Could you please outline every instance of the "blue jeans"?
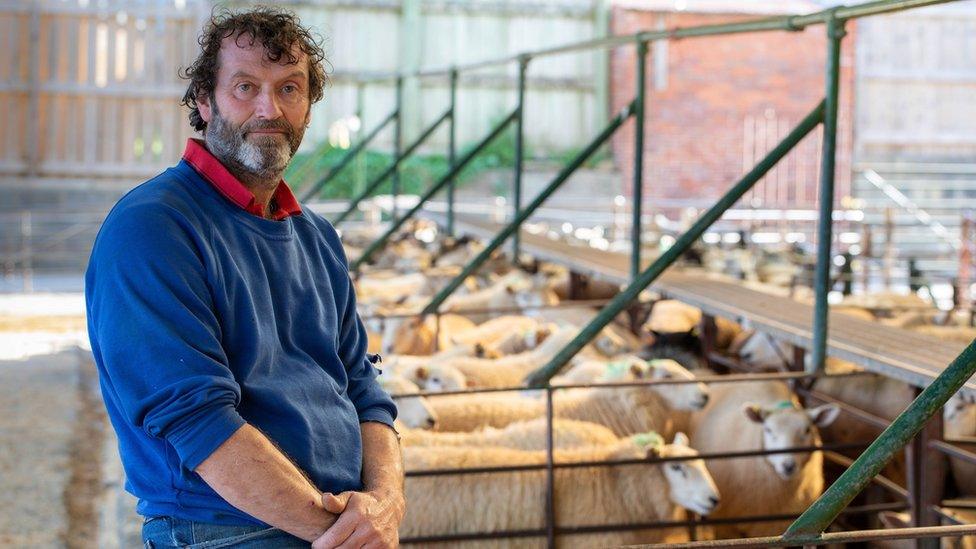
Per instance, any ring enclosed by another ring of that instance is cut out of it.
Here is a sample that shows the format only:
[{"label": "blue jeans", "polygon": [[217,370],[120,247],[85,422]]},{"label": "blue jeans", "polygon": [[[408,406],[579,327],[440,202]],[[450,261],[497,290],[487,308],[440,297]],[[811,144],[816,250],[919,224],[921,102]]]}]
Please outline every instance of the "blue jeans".
[{"label": "blue jeans", "polygon": [[225,526],[167,517],[149,517],[144,523],[142,529],[142,539],[146,549],[200,549],[241,548],[250,549],[279,548],[310,548],[310,543],[289,534],[279,529],[259,526]]}]

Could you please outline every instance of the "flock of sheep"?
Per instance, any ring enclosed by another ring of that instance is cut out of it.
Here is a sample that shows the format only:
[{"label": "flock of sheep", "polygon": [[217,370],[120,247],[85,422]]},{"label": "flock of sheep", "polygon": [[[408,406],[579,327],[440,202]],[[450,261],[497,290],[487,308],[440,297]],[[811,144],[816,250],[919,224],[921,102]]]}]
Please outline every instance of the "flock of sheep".
[{"label": "flock of sheep", "polygon": [[[781,534],[790,521],[749,521],[759,515],[798,515],[825,489],[823,453],[789,450],[829,443],[860,443],[872,440],[881,431],[844,414],[836,404],[805,406],[789,384],[779,381],[700,382],[699,377],[717,375],[706,367],[697,333],[702,312],[680,302],[657,301],[635,335],[629,317],[610,324],[551,381],[552,446],[554,464],[631,460],[627,465],[556,467],[553,478],[555,521],[559,528],[586,528],[586,533],[556,532],[559,547],[686,541],[691,530],[679,526],[597,532],[604,527],[662,522],[679,524],[695,515],[731,520],[695,531],[699,539]],[[442,237],[432,225],[416,221],[356,277],[357,300],[370,336],[370,351],[382,356],[380,381],[392,395],[427,395],[398,397],[400,431],[406,468],[408,511],[400,533],[403,538],[442,538],[454,545],[479,533],[516,532],[516,538],[468,540],[463,546],[542,546],[546,524],[548,424],[546,392],[498,388],[520,388],[526,375],[547,363],[597,312],[596,308],[570,306],[568,271],[557,266],[534,263],[531,270],[513,268],[503,257],[492,258],[442,305],[440,318],[414,314],[482,248],[477,240]],[[845,303],[837,309],[908,329],[959,339],[973,330],[911,298],[878,297]],[[820,378],[812,389],[891,420],[913,399],[913,388],[877,375]],[[793,350],[769,337],[719,318],[716,344],[720,351],[736,357],[751,371],[781,371]],[[976,395],[962,391],[947,404],[944,412],[946,437],[976,436]],[[949,464],[956,496],[976,498],[976,466],[956,459]],[[606,299],[618,291],[614,286],[590,280],[582,289],[588,299]],[[365,230],[342,234],[350,258],[374,236]],[[751,457],[701,460],[699,454],[754,451],[773,452]],[[828,373],[858,372],[853,364],[830,359]],[[445,476],[421,474],[436,469],[483,469]],[[895,462],[885,474],[904,484],[903,465]],[[483,468],[524,466],[517,470],[486,472]],[[880,310],[895,311],[888,318],[876,319]],[[886,309],[878,304],[887,300],[897,302]],[[595,384],[607,387],[557,387]]]}]

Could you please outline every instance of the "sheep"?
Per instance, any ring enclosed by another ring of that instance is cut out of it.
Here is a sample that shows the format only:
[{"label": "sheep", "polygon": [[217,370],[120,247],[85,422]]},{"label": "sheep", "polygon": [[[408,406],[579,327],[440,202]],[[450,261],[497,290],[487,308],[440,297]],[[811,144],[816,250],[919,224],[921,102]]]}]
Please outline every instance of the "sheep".
[{"label": "sheep", "polygon": [[[885,529],[911,528],[913,525],[910,513],[904,512],[882,511],[879,515],[880,522]],[[976,549],[976,536],[970,535],[957,537],[940,537],[940,548],[951,549]],[[870,542],[870,548],[875,549],[915,549],[918,545],[915,540],[906,539],[902,540],[881,540]],[[948,514],[964,524],[976,524],[976,512],[953,509],[942,509]]]},{"label": "sheep", "polygon": [[506,356],[496,359],[486,359],[467,357],[458,357],[447,362],[464,374],[470,386],[490,388],[513,387],[521,384],[525,376],[534,370],[544,365],[577,334],[577,330],[570,328],[561,328],[551,335],[537,348],[527,352]]},{"label": "sheep", "polygon": [[456,344],[468,343],[472,344],[477,343],[488,346],[500,340],[510,333],[520,333],[538,328],[540,323],[538,319],[526,316],[510,315],[504,315],[484,322],[471,329],[452,335],[452,342]]},{"label": "sheep", "polygon": [[[396,429],[401,430],[405,427],[411,429],[436,427],[437,419],[436,413],[431,408],[427,399],[417,396],[396,399],[398,413],[395,422]],[[421,391],[416,384],[403,377],[383,372],[377,379],[381,387],[391,395],[416,393]]]},{"label": "sheep", "polygon": [[544,324],[531,329],[520,332],[512,332],[486,346],[487,352],[500,356],[517,354],[533,350],[547,338],[556,328],[554,324]]},{"label": "sheep", "polygon": [[[846,377],[822,378],[815,381],[812,389],[879,417],[890,421],[894,419],[914,400],[915,392],[911,386],[901,381],[878,375],[861,375]],[[825,441],[843,443],[857,443],[874,441],[880,434],[882,429],[842,413],[835,422],[821,430],[822,437]],[[904,486],[906,482],[906,472],[904,454],[900,452],[885,468],[884,475],[891,480]],[[827,359],[825,370],[828,374],[838,374],[861,371],[858,367],[848,362],[831,357]],[[847,455],[855,458],[859,451],[855,451]]]},{"label": "sheep", "polygon": [[[619,437],[652,430],[668,435],[674,432],[671,416],[674,411],[702,409],[708,401],[708,390],[701,382],[676,385],[660,385],[566,390],[555,393],[553,399],[553,417],[599,423],[609,428]],[[493,394],[455,395],[435,398],[430,401],[440,420],[437,431],[470,431],[484,426],[501,427],[518,421],[539,418],[545,414],[545,402],[539,398]],[[650,379],[693,378],[692,374],[671,361],[663,361],[659,364],[649,365],[643,375]]]},{"label": "sheep", "polygon": [[[576,526],[682,520],[686,509],[706,516],[721,499],[701,459],[645,466],[589,467],[578,469],[559,469],[554,472],[555,518],[559,526]],[[546,494],[546,472],[537,470],[495,474],[467,474],[451,482],[442,477],[407,477],[405,489],[408,509],[400,530],[400,538],[495,531],[541,529],[545,523],[543,502]],[[408,446],[403,451],[407,471],[449,468],[544,464],[547,453],[488,447],[452,447],[430,448]],[[660,435],[642,434],[604,446],[556,451],[556,462],[606,461],[655,457],[695,457],[698,453],[687,445],[687,437],[679,433],[671,444],[663,444]],[[685,530],[672,529],[558,536],[558,547],[590,547],[658,541],[678,542],[687,539]],[[452,541],[450,546],[475,547],[544,547],[545,539],[520,540]]]},{"label": "sheep", "polygon": [[486,288],[463,295],[453,295],[444,302],[443,310],[463,315],[475,322],[483,322],[498,314],[489,311],[496,309],[509,308],[524,308],[557,303],[557,298],[541,285],[538,279],[529,277],[523,273],[517,271],[499,279],[496,283]]},{"label": "sheep", "polygon": [[[401,441],[404,446],[489,446],[525,450],[545,450],[547,445],[547,418],[539,419],[517,422],[500,429],[489,427],[478,431],[462,433],[437,432],[409,429],[401,432]],[[613,432],[604,426],[589,422],[561,419],[553,419],[553,441],[555,449],[565,449],[583,446],[611,444],[620,440]]]},{"label": "sheep", "polygon": [[439,325],[437,319],[434,315],[387,319],[382,337],[383,345],[383,354],[431,355],[438,349],[445,349],[451,346],[451,339],[454,334],[469,330],[475,326],[472,321],[460,315],[446,314],[440,316]]},{"label": "sheep", "polygon": [[[603,328],[591,343],[592,347],[604,357],[610,357],[621,354],[637,351],[642,345],[640,338],[614,321]],[[562,308],[537,311],[534,315],[548,322],[555,322],[562,325],[571,325],[580,328],[587,325],[595,318],[597,311],[590,308],[582,307],[580,308]]]},{"label": "sheep", "polygon": [[[807,410],[801,408],[786,384],[779,382],[746,382],[713,385],[710,402],[701,413],[692,418],[692,446],[705,453],[769,450],[818,445],[820,438],[816,428],[828,425],[837,417],[840,408],[830,404]],[[714,517],[729,518],[759,515],[801,513],[822,493],[824,482],[822,453],[807,453],[774,454],[763,457],[711,461],[709,465],[720,491],[725,495],[722,505],[716,509]],[[781,533],[788,526],[788,522],[741,524],[715,527],[717,538],[767,536]]]},{"label": "sheep", "polygon": [[[956,437],[976,435],[976,393],[966,389],[962,389],[950,398],[944,409],[944,435],[947,440]],[[976,465],[956,458],[949,458],[949,464],[958,489],[961,494],[968,496],[976,496]]]},{"label": "sheep", "polygon": [[467,379],[461,372],[440,360],[430,360],[434,357],[415,357],[403,355],[395,355],[383,360],[383,369],[393,374],[406,378],[425,391],[452,391],[464,389],[468,387]]},{"label": "sheep", "polygon": [[782,371],[789,370],[792,353],[792,349],[790,345],[763,332],[748,330],[740,333],[729,349],[730,353],[734,354],[756,371]]}]

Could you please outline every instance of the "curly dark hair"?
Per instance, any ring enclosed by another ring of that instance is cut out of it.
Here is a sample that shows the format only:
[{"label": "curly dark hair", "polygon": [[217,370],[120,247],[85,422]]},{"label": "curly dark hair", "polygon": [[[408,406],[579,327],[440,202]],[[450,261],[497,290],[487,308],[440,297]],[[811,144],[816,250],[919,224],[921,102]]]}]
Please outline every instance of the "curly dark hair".
[{"label": "curly dark hair", "polygon": [[226,9],[216,9],[197,40],[203,50],[190,66],[180,71],[180,77],[191,81],[181,103],[190,109],[189,120],[192,127],[197,131],[203,132],[208,124],[201,118],[196,98],[209,96],[212,102],[219,66],[219,53],[223,39],[232,36],[239,42],[243,37],[249,46],[259,42],[266,50],[268,59],[273,62],[279,62],[284,58],[288,64],[298,64],[298,58],[291,52],[296,44],[309,59],[309,94],[310,104],[322,99],[327,77],[324,66],[326,62],[320,39],[314,38],[308,28],[302,26],[298,18],[294,13],[277,8],[261,6],[244,12],[232,12]]}]

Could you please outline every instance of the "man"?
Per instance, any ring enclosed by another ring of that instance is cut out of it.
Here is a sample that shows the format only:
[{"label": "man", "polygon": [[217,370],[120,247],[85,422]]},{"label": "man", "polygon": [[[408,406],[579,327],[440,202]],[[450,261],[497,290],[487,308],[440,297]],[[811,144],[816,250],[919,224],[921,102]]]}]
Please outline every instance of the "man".
[{"label": "man", "polygon": [[129,491],[139,498],[137,511],[146,517],[142,536],[147,547],[224,546],[267,547],[385,547],[397,544],[397,528],[404,512],[402,464],[393,424],[396,406],[376,382],[377,371],[366,358],[366,334],[358,315],[346,258],[334,228],[322,218],[302,209],[280,177],[301,142],[313,103],[321,98],[325,79],[322,50],[292,14],[267,7],[243,13],[215,14],[201,37],[202,53],[183,75],[191,81],[184,102],[191,109],[190,122],[205,138],[188,142],[182,162],[125,195],[109,214],[96,240],[86,277],[89,330],[106,408],[117,435]]}]

